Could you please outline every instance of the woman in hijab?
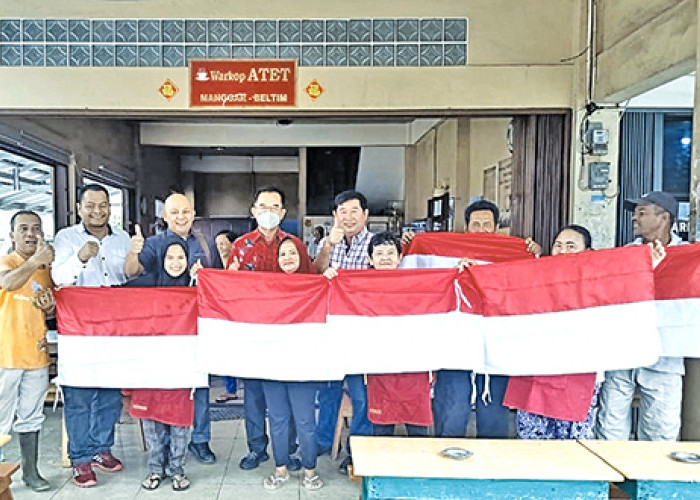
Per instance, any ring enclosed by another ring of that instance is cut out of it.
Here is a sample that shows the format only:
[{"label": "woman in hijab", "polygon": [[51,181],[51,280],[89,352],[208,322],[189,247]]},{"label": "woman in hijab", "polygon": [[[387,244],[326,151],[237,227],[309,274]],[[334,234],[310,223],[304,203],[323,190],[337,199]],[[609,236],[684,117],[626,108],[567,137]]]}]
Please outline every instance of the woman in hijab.
[{"label": "woman in hijab", "polygon": [[[274,490],[283,485],[290,477],[288,466],[289,458],[289,443],[290,425],[295,425],[298,438],[302,464],[304,471],[302,486],[308,490],[317,490],[323,487],[323,482],[316,471],[317,452],[316,443],[315,402],[318,384],[314,382],[297,381],[293,382],[269,380],[264,380],[263,385],[268,411],[273,452],[276,468],[262,483],[266,489]],[[280,243],[278,250],[278,272],[311,274],[315,273],[315,268],[308,257],[301,258],[306,255],[298,246],[304,243],[286,237]]]}]

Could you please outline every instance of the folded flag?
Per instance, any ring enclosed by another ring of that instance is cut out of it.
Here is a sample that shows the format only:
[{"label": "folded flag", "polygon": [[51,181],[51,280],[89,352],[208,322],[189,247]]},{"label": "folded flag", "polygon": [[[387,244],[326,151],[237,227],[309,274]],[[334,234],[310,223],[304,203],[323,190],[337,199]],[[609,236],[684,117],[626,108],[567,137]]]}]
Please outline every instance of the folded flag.
[{"label": "folded flag", "polygon": [[355,271],[340,270],[337,278],[331,280],[329,295],[328,326],[335,345],[343,345],[343,360],[335,360],[345,365],[346,373],[390,373],[427,371],[443,368],[468,369],[481,369],[483,365],[483,333],[469,321],[479,321],[478,315],[460,313],[457,308],[461,295],[455,285],[457,269],[416,269],[412,270]]},{"label": "folded flag", "polygon": [[433,419],[431,401],[431,386],[429,373],[425,372],[408,373],[373,375],[367,375],[367,395],[368,417],[373,424],[408,424],[420,426],[433,426]]},{"label": "folded flag", "polygon": [[404,252],[404,257],[401,264],[401,268],[447,268],[456,267],[461,258],[469,258],[481,263],[505,262],[522,259],[530,259],[535,257],[528,252],[524,239],[500,234],[480,233],[429,232],[416,234],[413,240]]},{"label": "folded flag", "polygon": [[337,358],[346,356],[344,352],[333,350],[326,326],[328,280],[324,276],[267,272],[233,272],[220,270],[202,269],[198,274],[199,330],[199,367],[211,373],[243,377],[293,381],[342,379],[345,373]]},{"label": "folded flag", "polygon": [[667,256],[655,270],[656,300],[659,332],[661,336],[662,348],[662,355],[667,356],[700,357],[700,245],[681,245],[666,248]]},{"label": "folded flag", "polygon": [[128,388],[163,388],[168,389],[208,386],[207,374],[195,369],[197,342],[197,315],[196,288],[105,288],[65,287],[56,291],[58,334],[58,384],[79,387]]},{"label": "folded flag", "polygon": [[653,364],[659,357],[661,348],[656,319],[654,280],[649,247],[643,246],[594,251],[543,258],[534,261],[521,261],[470,267],[469,274],[460,276],[460,282],[472,279],[478,290],[482,303],[486,371],[493,374],[520,375],[583,373],[602,370],[631,368]]}]

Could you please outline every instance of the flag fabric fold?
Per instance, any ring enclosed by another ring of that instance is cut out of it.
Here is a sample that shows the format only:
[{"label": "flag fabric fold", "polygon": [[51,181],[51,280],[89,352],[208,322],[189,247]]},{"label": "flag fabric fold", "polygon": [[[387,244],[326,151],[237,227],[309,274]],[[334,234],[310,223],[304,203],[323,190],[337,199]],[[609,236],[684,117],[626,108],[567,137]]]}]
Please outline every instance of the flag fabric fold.
[{"label": "flag fabric fold", "polygon": [[535,257],[528,252],[524,239],[501,234],[483,233],[462,233],[431,232],[416,234],[407,249],[404,249],[404,256],[400,268],[447,268],[456,267],[460,259],[469,258],[483,264],[497,262],[505,262],[522,259],[531,259]]},{"label": "flag fabric fold", "polygon": [[207,373],[196,369],[197,331],[197,314],[196,289],[172,287],[164,288],[117,288],[65,287],[56,291],[58,334],[58,371],[57,382],[61,385],[81,387],[128,388],[159,388],[170,389],[208,386]]},{"label": "flag fabric fold", "polygon": [[657,329],[654,281],[649,248],[644,246],[613,249],[543,258],[533,262],[521,261],[471,267],[468,272],[477,287],[482,303],[486,371],[493,374],[514,375],[537,375],[583,373],[603,370],[631,368],[653,364],[662,352]]},{"label": "flag fabric fold", "polygon": [[202,269],[198,275],[199,331],[199,349],[198,362],[201,369],[215,374],[289,381],[340,380],[346,374],[336,360],[345,353],[334,351],[326,326],[328,279],[318,275],[289,275],[271,272],[232,272],[220,270]]},{"label": "flag fabric fold", "polygon": [[680,245],[666,248],[667,256],[655,270],[656,300],[658,319],[658,326],[662,344],[662,355],[667,356],[700,357],[700,245]]}]

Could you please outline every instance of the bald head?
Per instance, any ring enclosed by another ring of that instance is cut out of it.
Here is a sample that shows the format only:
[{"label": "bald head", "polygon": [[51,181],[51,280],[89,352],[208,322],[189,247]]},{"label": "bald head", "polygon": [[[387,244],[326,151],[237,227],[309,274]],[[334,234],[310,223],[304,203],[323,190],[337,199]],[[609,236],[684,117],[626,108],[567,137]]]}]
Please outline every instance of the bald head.
[{"label": "bald head", "polygon": [[195,212],[191,201],[182,194],[176,193],[171,195],[165,200],[163,218],[167,224],[169,229],[182,238],[188,238],[194,220]]}]

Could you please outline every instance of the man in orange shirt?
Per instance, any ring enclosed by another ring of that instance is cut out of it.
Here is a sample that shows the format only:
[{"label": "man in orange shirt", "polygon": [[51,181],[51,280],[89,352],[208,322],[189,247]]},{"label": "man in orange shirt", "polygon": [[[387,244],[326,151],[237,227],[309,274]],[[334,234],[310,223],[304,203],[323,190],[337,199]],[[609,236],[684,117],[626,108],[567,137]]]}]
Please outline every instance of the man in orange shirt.
[{"label": "man in orange shirt", "polygon": [[44,491],[50,489],[50,485],[39,473],[37,467],[39,430],[44,419],[43,406],[48,387],[48,360],[45,317],[55,311],[49,267],[54,258],[54,249],[44,242],[40,218],[36,213],[29,211],[20,211],[12,216],[10,237],[13,244],[13,252],[0,258],[0,434],[9,434],[11,427],[19,436],[22,459],[23,480],[33,491]]}]

